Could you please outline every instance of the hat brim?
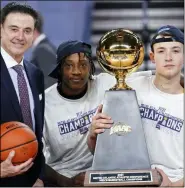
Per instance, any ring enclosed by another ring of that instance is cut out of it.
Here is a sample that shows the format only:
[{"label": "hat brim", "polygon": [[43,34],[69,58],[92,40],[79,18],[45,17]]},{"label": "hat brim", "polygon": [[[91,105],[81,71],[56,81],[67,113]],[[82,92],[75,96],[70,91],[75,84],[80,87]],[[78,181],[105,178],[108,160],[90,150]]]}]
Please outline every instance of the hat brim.
[{"label": "hat brim", "polygon": [[[175,29],[171,28],[173,29],[165,30],[164,30],[160,32],[155,34],[151,41],[151,46],[152,48],[154,44],[162,42],[176,42],[174,41],[184,44],[184,37],[183,33],[181,33],[180,29],[179,31]],[[168,38],[161,38],[157,39],[158,36],[163,35],[165,34],[170,34],[168,35],[172,37]]]},{"label": "hat brim", "polygon": [[58,78],[58,71],[60,67],[61,63],[58,63],[55,67],[48,75],[49,76],[56,79]]}]

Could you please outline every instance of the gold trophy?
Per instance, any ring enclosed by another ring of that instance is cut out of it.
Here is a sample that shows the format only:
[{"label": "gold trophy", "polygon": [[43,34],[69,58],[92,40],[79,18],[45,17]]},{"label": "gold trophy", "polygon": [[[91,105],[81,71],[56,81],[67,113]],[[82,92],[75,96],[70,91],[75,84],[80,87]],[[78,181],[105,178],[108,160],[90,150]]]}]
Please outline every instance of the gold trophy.
[{"label": "gold trophy", "polygon": [[106,33],[100,40],[97,47],[97,56],[100,66],[107,72],[112,75],[114,75],[117,81],[116,85],[108,91],[106,91],[103,103],[103,113],[111,116],[114,122],[113,126],[109,129],[106,129],[104,133],[98,135],[96,145],[93,161],[92,169],[86,172],[84,186],[96,186],[94,187],[103,186],[159,186],[161,180],[159,175],[156,170],[152,170],[151,167],[147,148],[140,113],[135,90],[129,87],[125,82],[126,76],[137,70],[142,63],[144,58],[144,46],[140,38],[130,30],[122,29],[115,29]]},{"label": "gold trophy", "polygon": [[139,37],[132,32],[133,31],[122,29],[117,29],[106,33],[100,40],[97,49],[97,55],[98,61],[100,65],[104,70],[110,74],[115,76],[117,81],[117,84],[110,90],[112,90],[132,89],[125,83],[125,79],[128,74],[137,70],[142,63],[144,58],[144,47],[142,42]]}]

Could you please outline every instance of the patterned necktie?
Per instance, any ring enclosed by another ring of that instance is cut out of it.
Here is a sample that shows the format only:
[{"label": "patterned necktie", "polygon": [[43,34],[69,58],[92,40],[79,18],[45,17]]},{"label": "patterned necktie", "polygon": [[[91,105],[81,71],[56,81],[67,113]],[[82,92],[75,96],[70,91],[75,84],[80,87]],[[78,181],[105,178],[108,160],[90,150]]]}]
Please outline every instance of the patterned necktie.
[{"label": "patterned necktie", "polygon": [[23,70],[23,66],[21,65],[17,65],[12,68],[17,72],[17,74],[18,87],[20,100],[20,105],[22,113],[24,123],[30,127],[32,129],[33,129],[32,124],[32,120],[30,106],[30,102],[29,97],[27,84],[24,76]]}]

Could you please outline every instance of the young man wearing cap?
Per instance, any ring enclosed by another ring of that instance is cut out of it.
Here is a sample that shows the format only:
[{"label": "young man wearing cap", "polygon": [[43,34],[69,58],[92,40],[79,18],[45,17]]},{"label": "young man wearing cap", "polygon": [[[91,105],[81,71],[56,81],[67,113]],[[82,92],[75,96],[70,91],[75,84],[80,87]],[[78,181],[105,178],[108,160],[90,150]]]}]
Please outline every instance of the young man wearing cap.
[{"label": "young man wearing cap", "polygon": [[58,47],[57,54],[57,66],[50,74],[50,76],[57,79],[58,83],[52,86],[46,90],[45,117],[45,125],[43,133],[45,147],[44,152],[47,164],[46,169],[46,179],[59,186],[70,186],[83,185],[84,177],[84,173],[80,173],[87,170],[92,164],[92,159],[93,157],[87,146],[87,134],[92,118],[103,98],[105,91],[110,88],[115,84],[115,78],[105,73],[103,73],[97,76],[93,76],[95,69],[91,55],[91,46],[85,43],[77,41],[68,41],[63,43]]},{"label": "young man wearing cap", "polygon": [[[157,31],[151,42],[150,60],[156,65],[156,74],[147,76],[137,77],[137,73],[132,79],[127,80],[127,84],[136,90],[138,100],[145,133],[148,150],[152,168],[157,168],[162,177],[162,181],[161,186],[184,186],[183,176],[183,141],[184,119],[183,115],[184,113],[183,104],[184,90],[179,81],[184,60],[183,58],[184,38],[184,34],[178,29],[172,26],[164,26]],[[104,129],[112,127],[113,122],[111,118],[101,113],[102,106],[100,106],[97,115],[93,118],[90,132],[88,138],[88,146],[93,151],[95,147],[97,134],[104,132]]]}]

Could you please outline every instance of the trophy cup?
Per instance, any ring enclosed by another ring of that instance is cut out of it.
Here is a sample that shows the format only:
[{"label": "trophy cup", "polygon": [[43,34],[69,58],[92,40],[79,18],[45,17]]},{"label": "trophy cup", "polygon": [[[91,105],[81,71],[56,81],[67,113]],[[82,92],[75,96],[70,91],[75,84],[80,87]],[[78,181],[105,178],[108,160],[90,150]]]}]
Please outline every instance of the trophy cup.
[{"label": "trophy cup", "polygon": [[85,177],[84,186],[96,186],[94,187],[103,186],[159,186],[161,182],[160,176],[156,170],[152,170],[151,167],[147,148],[137,99],[136,92],[125,83],[126,76],[137,70],[142,63],[144,58],[144,46],[140,38],[130,30],[120,29],[116,29],[108,32],[100,39],[97,49],[97,56],[100,66],[107,72],[116,77],[117,84],[108,91],[106,91],[103,103],[103,112],[113,118],[114,124],[110,129],[106,129],[104,133],[98,135],[96,145],[93,162],[91,170],[87,171]]}]

